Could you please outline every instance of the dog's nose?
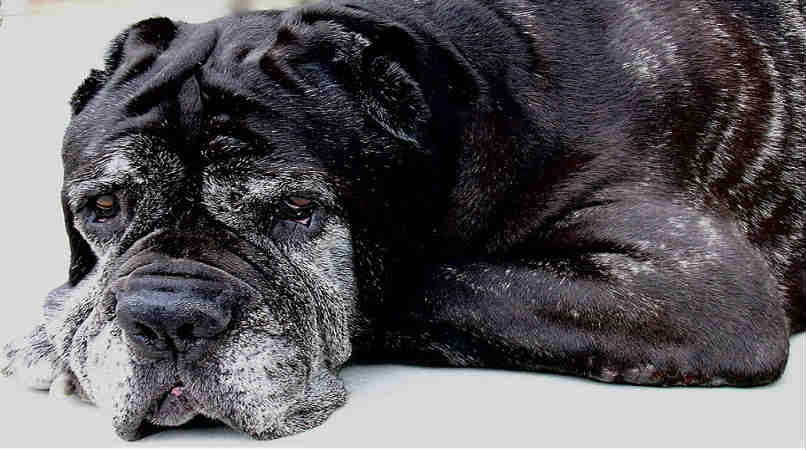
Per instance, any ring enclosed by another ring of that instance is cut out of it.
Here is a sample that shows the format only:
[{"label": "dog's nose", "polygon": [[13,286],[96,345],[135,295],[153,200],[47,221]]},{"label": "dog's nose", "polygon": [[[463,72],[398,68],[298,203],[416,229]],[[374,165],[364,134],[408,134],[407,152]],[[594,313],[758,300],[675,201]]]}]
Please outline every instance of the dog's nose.
[{"label": "dog's nose", "polygon": [[197,359],[211,342],[226,329],[230,323],[235,294],[225,284],[217,281],[153,274],[143,275],[133,274],[119,284],[116,290],[117,302],[116,312],[118,321],[131,345],[142,355],[152,359],[168,358],[175,353],[186,359]]}]

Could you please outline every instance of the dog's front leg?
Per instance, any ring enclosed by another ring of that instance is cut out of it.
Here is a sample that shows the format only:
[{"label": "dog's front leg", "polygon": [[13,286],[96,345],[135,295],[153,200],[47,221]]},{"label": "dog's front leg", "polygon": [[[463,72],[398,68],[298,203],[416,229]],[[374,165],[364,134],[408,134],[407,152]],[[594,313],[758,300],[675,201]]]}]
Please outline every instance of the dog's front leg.
[{"label": "dog's front leg", "polygon": [[0,375],[12,377],[24,386],[35,390],[49,390],[51,395],[55,397],[64,397],[75,394],[80,398],[86,400],[86,395],[61,356],[48,332],[47,325],[47,316],[58,313],[65,296],[70,289],[66,284],[51,291],[45,302],[45,313],[42,322],[35,325],[29,332],[6,343],[0,349]]},{"label": "dog's front leg", "polygon": [[11,341],[4,346],[0,355],[0,373],[7,376],[14,376],[26,387],[43,390],[49,389],[59,374],[56,359],[56,353],[47,336],[44,325],[36,326],[27,334]]},{"label": "dog's front leg", "polygon": [[[776,288],[763,259],[727,226],[689,212],[638,204],[630,212],[588,211],[575,215],[582,220],[554,234],[544,250],[530,255],[428,266],[422,287],[386,318],[386,351],[410,360],[441,365],[547,370],[584,376],[604,381],[657,385],[752,385],[768,383],[777,378],[785,367],[788,351],[788,326]],[[657,212],[664,215],[642,223],[635,210],[643,214]],[[610,217],[608,226],[597,227],[597,221]]]}]

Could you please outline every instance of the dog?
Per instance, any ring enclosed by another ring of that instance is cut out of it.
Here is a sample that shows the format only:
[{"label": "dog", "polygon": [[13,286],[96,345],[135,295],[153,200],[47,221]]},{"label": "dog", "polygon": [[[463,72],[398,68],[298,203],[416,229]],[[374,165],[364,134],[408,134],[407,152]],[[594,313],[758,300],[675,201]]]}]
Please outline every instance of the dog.
[{"label": "dog", "polygon": [[358,0],[320,3],[285,10],[242,13],[199,25],[154,18],[136,23],[111,42],[103,69],[92,71],[70,100],[73,114],[64,139],[63,209],[71,254],[68,281],[46,296],[43,322],[2,350],[0,369],[39,389],[62,389],[111,411],[116,432],[129,441],[203,415],[259,439],[277,438],[316,427],[347,399],[337,371],[350,360],[385,359],[432,365],[550,371],[611,382],[659,386],[752,386],[774,382],[785,368],[790,336],[806,328],[806,158],[804,151],[806,24],[794,1],[682,1],[584,0],[571,5],[540,0]]}]

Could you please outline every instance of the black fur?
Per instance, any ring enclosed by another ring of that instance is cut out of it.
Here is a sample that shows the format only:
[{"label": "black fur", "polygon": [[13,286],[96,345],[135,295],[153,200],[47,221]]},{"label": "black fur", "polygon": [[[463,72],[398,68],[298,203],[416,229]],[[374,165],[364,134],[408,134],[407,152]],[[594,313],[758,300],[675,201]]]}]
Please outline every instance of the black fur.
[{"label": "black fur", "polygon": [[[94,71],[73,97],[74,119],[65,141],[66,181],[74,179],[87,161],[99,159],[111,138],[133,133],[155,136],[180,156],[195,179],[184,187],[188,199],[196,199],[201,167],[230,158],[282,153],[292,161],[315,161],[327,174],[339,196],[336,212],[350,224],[358,291],[355,301],[365,320],[352,333],[358,356],[460,366],[547,370],[619,382],[660,385],[756,385],[774,381],[786,366],[789,335],[806,327],[806,158],[804,154],[804,18],[793,2],[697,0],[678,2],[617,0],[576,2],[427,0],[417,1],[367,0],[325,3],[281,12],[248,13],[194,26],[155,18],[134,26],[113,43],[105,71]],[[67,207],[72,252],[71,281],[81,278],[96,261],[73,228]],[[234,136],[252,145],[212,152],[205,146],[219,136]],[[132,242],[151,229],[126,237]]]}]

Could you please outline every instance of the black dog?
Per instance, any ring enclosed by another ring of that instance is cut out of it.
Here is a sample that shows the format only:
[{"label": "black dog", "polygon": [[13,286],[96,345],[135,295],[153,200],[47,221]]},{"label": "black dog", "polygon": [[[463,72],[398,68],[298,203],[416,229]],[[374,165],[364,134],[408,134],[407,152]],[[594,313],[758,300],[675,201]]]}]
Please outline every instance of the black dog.
[{"label": "black dog", "polygon": [[117,433],[128,440],[142,436],[148,424],[175,426],[203,414],[262,439],[283,436],[320,424],[346,397],[337,371],[352,355],[445,365],[555,371],[615,382],[656,385],[757,385],[775,381],[786,365],[789,335],[806,327],[806,157],[804,153],[804,17],[790,1],[549,1],[378,0],[323,4],[286,11],[242,14],[196,26],[154,18],[134,25],[113,41],[104,70],[93,71],[71,100],[74,113],[64,143],[64,209],[72,254],[69,282],[48,296],[45,323],[6,349],[2,367],[45,389],[57,380],[89,400],[112,408]]}]

